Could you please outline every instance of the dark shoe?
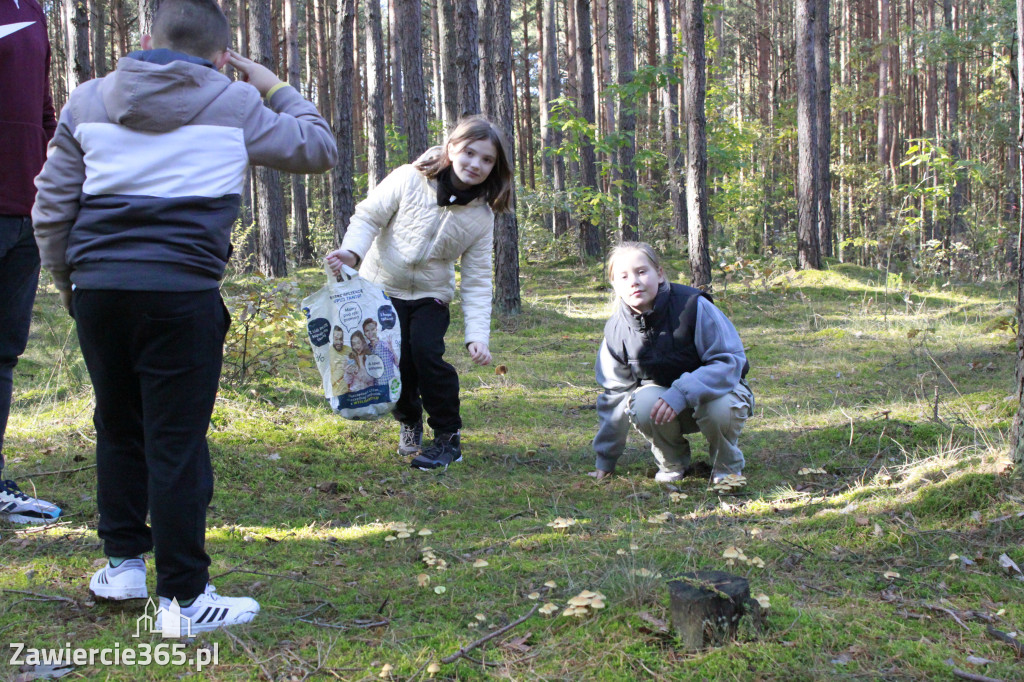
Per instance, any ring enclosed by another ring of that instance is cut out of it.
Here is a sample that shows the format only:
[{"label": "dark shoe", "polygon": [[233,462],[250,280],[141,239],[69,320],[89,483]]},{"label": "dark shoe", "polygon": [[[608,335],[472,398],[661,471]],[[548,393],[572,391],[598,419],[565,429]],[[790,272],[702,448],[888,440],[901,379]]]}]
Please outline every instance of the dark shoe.
[{"label": "dark shoe", "polygon": [[404,456],[411,456],[419,454],[422,449],[423,425],[421,421],[414,425],[410,425],[403,423],[401,425],[398,450],[398,454]]},{"label": "dark shoe", "polygon": [[440,434],[435,436],[433,444],[423,450],[421,454],[412,460],[411,466],[425,471],[441,468],[446,469],[451,463],[461,461],[462,457],[459,432],[452,434]]}]

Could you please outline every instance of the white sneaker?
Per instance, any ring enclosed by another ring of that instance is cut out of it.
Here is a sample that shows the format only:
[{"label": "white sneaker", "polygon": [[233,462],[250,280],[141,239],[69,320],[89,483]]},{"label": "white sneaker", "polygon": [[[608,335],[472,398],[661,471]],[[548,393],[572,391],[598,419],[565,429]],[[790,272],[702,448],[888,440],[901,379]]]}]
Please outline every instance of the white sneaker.
[{"label": "white sneaker", "polygon": [[[226,597],[216,594],[216,589],[212,584],[208,584],[204,592],[197,596],[191,605],[180,608],[180,632],[182,636],[250,622],[260,610],[259,604],[253,599],[246,597]],[[164,616],[171,613],[171,600],[165,597],[159,597],[160,605],[154,627],[164,633],[163,620]]]},{"label": "white sneaker", "polygon": [[61,509],[51,503],[30,496],[21,491],[17,484],[12,480],[0,480],[0,518],[14,523],[31,524],[43,524],[55,521],[61,516]]},{"label": "white sneaker", "polygon": [[661,483],[672,483],[683,479],[686,473],[679,471],[658,471],[655,475],[655,481]]},{"label": "white sneaker", "polygon": [[148,598],[148,591],[146,585],[146,566],[144,560],[136,558],[126,560],[114,569],[109,563],[94,574],[90,582],[90,589],[97,597],[112,600],[143,599]]},{"label": "white sneaker", "polygon": [[734,473],[732,472],[715,472],[712,474],[711,481],[712,486],[716,485],[722,482],[731,476],[742,477],[742,470]]}]

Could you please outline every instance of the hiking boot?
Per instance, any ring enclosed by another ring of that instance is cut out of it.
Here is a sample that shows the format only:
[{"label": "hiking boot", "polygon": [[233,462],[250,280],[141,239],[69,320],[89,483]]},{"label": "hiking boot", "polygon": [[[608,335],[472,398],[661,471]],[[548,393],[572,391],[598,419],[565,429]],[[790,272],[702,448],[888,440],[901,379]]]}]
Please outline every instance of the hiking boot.
[{"label": "hiking boot", "polygon": [[425,471],[441,468],[446,469],[451,463],[461,461],[462,457],[459,433],[436,434],[433,444],[423,450],[421,454],[412,460],[411,466]]},{"label": "hiking boot", "polygon": [[[251,622],[260,610],[259,604],[253,599],[246,597],[226,597],[216,594],[216,588],[208,583],[206,588],[188,607],[172,607],[172,601],[166,597],[160,597],[155,627],[159,631],[164,632],[165,636],[188,637],[200,632]],[[169,621],[165,629],[164,618],[173,618],[176,610],[180,612],[178,628],[175,628],[173,620]],[[168,635],[169,631],[176,634]]]},{"label": "hiking boot", "polygon": [[91,592],[99,598],[113,600],[144,599],[148,597],[148,591],[146,585],[146,565],[143,559],[136,557],[125,560],[115,568],[111,566],[109,562],[92,576],[89,587]]},{"label": "hiking boot", "polygon": [[53,504],[30,496],[21,491],[17,484],[12,480],[0,480],[0,518],[13,523],[30,524],[43,524],[56,521],[61,516],[61,509]]},{"label": "hiking boot", "polygon": [[413,456],[419,454],[422,450],[423,425],[421,421],[413,425],[402,423],[400,431],[398,450],[398,454],[404,456]]}]

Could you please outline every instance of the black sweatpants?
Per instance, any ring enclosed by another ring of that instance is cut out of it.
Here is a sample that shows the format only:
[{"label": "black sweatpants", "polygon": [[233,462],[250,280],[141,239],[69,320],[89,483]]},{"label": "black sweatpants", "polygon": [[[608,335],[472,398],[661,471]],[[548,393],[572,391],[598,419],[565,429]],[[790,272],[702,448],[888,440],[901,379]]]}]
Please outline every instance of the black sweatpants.
[{"label": "black sweatpants", "polygon": [[428,415],[428,424],[435,434],[457,433],[461,428],[458,375],[454,367],[443,359],[445,349],[444,336],[450,324],[449,305],[432,298],[408,300],[392,298],[399,320],[402,337],[400,367],[402,391],[393,414],[402,423],[411,424],[420,423],[424,409]]},{"label": "black sweatpants", "polygon": [[[94,419],[97,435],[97,499],[100,516],[98,532],[107,556],[128,557],[155,550],[158,596],[187,600],[203,592],[208,581],[210,560],[205,551],[206,512],[212,497],[213,477],[206,437],[219,384],[224,340],[230,321],[217,288],[203,291],[183,292],[75,290],[73,304],[80,345],[97,396]],[[150,514],[151,528],[146,525],[147,510]]]}]

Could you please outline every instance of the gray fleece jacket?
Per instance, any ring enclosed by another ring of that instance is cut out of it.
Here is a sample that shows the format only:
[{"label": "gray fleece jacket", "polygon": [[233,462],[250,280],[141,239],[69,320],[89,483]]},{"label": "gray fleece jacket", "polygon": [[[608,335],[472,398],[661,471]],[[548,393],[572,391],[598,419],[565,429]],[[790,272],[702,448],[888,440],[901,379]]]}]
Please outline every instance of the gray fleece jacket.
[{"label": "gray fleece jacket", "polygon": [[73,282],[78,288],[150,291],[196,291],[218,287],[231,251],[230,237],[249,164],[264,165],[295,173],[322,172],[336,164],[337,151],[332,131],[313,106],[290,86],[277,90],[265,107],[258,90],[245,82],[233,82],[203,60],[167,50],[150,50],[123,57],[111,75],[86,82],[74,90],[61,113],[56,133],[48,148],[48,158],[36,182],[38,193],[32,216],[42,262],[65,297]]},{"label": "gray fleece jacket", "polygon": [[[693,327],[693,344],[700,364],[692,371],[685,372],[671,383],[662,397],[677,414],[727,394],[741,382],[748,366],[742,342],[733,324],[713,303],[702,296],[698,296],[695,323]],[[624,450],[630,425],[626,412],[629,395],[642,384],[658,383],[648,378],[636,359],[619,357],[621,351],[612,349],[621,345],[606,338],[601,343],[596,364],[596,380],[605,390],[597,399],[598,431],[593,440],[597,469],[612,472]],[[661,291],[655,302],[655,307],[668,305],[668,297]],[[629,324],[618,328],[641,337],[643,332]],[[681,318],[666,321],[666,325],[683,324]],[[670,334],[678,330],[673,328],[665,330]],[[618,315],[630,313],[617,310]]]}]

